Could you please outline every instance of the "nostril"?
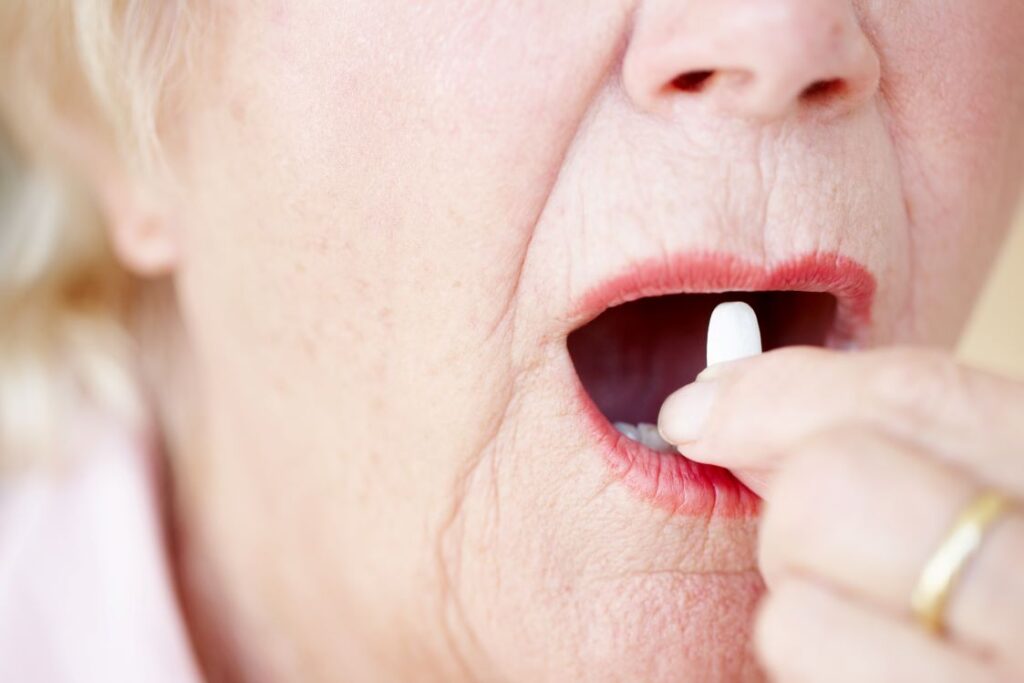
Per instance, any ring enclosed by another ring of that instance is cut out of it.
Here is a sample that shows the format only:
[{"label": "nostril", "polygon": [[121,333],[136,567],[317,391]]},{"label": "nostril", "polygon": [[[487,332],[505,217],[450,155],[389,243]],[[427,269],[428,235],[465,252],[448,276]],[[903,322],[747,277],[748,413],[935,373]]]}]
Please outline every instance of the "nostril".
[{"label": "nostril", "polygon": [[676,77],[672,82],[673,87],[681,91],[695,93],[702,90],[714,73],[712,70],[696,70],[683,73]]},{"label": "nostril", "polygon": [[846,86],[845,82],[841,79],[827,79],[825,80],[818,80],[812,83],[801,92],[800,98],[805,101],[809,102],[827,100],[841,94],[845,90]]}]

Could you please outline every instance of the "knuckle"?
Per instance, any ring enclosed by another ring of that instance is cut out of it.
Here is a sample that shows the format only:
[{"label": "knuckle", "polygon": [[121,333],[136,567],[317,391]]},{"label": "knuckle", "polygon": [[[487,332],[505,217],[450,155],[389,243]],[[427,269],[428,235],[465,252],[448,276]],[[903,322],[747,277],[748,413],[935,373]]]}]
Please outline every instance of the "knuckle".
[{"label": "knuckle", "polygon": [[969,372],[950,355],[938,350],[901,348],[883,352],[881,362],[869,376],[866,395],[862,397],[866,405],[872,406],[875,411],[891,416],[893,412],[902,420],[910,421],[908,425],[915,428],[932,416],[949,412],[950,403],[959,401],[970,394],[971,386]]}]

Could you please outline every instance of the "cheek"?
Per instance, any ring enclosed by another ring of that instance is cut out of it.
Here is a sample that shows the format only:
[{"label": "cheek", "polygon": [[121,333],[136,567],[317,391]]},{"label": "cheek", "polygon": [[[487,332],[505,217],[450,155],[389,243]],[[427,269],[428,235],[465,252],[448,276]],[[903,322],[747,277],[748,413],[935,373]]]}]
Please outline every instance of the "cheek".
[{"label": "cheek", "polygon": [[[208,310],[211,346],[226,338],[251,340],[245,355],[276,354],[250,368],[257,378],[276,368],[276,383],[318,385],[328,376],[362,399],[385,391],[391,415],[367,414],[365,406],[354,411],[349,436],[379,429],[382,422],[445,423],[432,409],[467,414],[481,411],[464,391],[452,365],[504,367],[517,284],[533,229],[590,96],[615,48],[604,36],[622,17],[622,8],[589,11],[586,0],[559,3],[482,3],[475,10],[444,3],[425,5],[405,2],[293,3],[264,16],[255,10],[237,18],[229,48],[220,61],[218,82],[205,93],[193,126],[190,199],[199,198],[184,210],[192,245],[183,279],[196,282],[195,306]],[[455,397],[441,406],[427,398],[443,392]],[[217,355],[239,355],[236,349],[218,348]]]},{"label": "cheek", "polygon": [[1024,27],[1024,4],[1011,0],[997,0],[988,3],[924,2],[900,3],[899,9],[879,9],[875,36],[884,64],[882,95],[889,112],[891,132],[900,156],[906,201],[916,253],[914,267],[918,311],[924,311],[924,337],[951,340],[960,326],[1012,216],[1020,189],[1024,146],[1024,44],[1018,38]]},{"label": "cheek", "polygon": [[[467,322],[493,326],[505,307],[532,228],[578,116],[584,85],[544,80],[537,72],[537,63],[556,64],[555,49],[566,51],[559,38],[536,29],[557,17],[535,16],[506,9],[499,18],[477,9],[450,26],[454,12],[396,3],[384,11],[378,3],[306,4],[240,25],[216,92],[211,92],[193,147],[205,156],[192,162],[196,185],[215,186],[238,201],[215,217],[230,232],[275,261],[301,261],[316,284],[346,291],[344,316],[390,300],[392,317],[409,314],[425,327],[460,328]],[[386,29],[372,30],[383,11],[390,17]],[[516,37],[527,32],[537,37],[526,49]],[[579,64],[567,63],[553,71],[577,73]],[[431,305],[402,305],[405,297]],[[593,35],[573,39],[593,43]],[[427,38],[448,35],[444,42]]]},{"label": "cheek", "polygon": [[[451,3],[422,4],[394,0],[383,10],[380,2],[300,3],[264,16],[258,9],[235,18],[230,43],[192,114],[185,172],[189,202],[179,209],[186,242],[179,284],[186,323],[215,404],[236,430],[230,452],[246,452],[247,478],[261,477],[266,498],[251,505],[262,508],[287,491],[318,491],[294,510],[318,511],[295,523],[332,540],[323,547],[358,547],[363,567],[342,570],[355,597],[376,595],[374,567],[394,567],[396,548],[412,556],[424,549],[444,517],[459,474],[473,460],[504,412],[515,373],[511,351],[518,277],[536,220],[613,45],[603,39],[619,9],[583,11],[589,0],[548,3],[490,3],[461,17]],[[394,578],[396,600],[403,599],[401,586],[431,575],[419,557],[401,564],[412,576]],[[410,589],[410,603],[428,593]],[[304,455],[282,463],[280,453]]]}]

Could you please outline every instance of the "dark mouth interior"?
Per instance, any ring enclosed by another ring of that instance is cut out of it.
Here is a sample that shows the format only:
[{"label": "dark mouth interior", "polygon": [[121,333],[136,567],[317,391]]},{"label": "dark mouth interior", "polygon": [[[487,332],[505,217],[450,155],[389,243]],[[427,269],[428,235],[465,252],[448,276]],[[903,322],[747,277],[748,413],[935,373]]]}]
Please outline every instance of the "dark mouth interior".
[{"label": "dark mouth interior", "polygon": [[835,318],[836,300],[833,295],[819,292],[765,291],[700,294],[680,294],[644,298],[608,309],[589,323],[571,333],[568,339],[568,349],[580,380],[594,402],[609,421],[656,423],[660,405],[671,392],[692,381],[705,366],[707,325],[712,311],[720,302],[745,301],[757,312],[764,351],[791,345],[824,345]]}]

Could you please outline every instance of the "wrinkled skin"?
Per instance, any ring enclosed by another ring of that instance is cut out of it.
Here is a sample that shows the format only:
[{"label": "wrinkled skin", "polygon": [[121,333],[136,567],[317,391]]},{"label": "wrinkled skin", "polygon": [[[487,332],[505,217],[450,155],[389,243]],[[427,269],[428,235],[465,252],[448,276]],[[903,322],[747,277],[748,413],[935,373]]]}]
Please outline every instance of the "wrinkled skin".
[{"label": "wrinkled skin", "polygon": [[[810,252],[836,252],[864,264],[878,280],[873,323],[863,343],[953,343],[1014,209],[1024,156],[1024,5],[1017,0],[864,0],[431,0],[282,0],[224,7],[204,39],[185,112],[177,122],[174,164],[182,186],[160,223],[176,247],[172,267],[183,331],[182,357],[194,382],[164,400],[181,403],[189,417],[172,462],[184,598],[206,666],[217,676],[272,680],[698,681],[760,679],[747,642],[761,581],[756,571],[754,519],[676,517],[641,500],[612,478],[592,442],[570,422],[572,369],[564,348],[575,304],[585,291],[639,260],[698,250],[726,252],[765,265]],[[671,89],[674,76],[703,68],[725,72],[697,93]],[[802,99],[803,87],[835,77],[849,87]]]}]

